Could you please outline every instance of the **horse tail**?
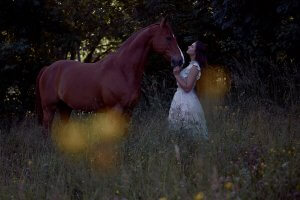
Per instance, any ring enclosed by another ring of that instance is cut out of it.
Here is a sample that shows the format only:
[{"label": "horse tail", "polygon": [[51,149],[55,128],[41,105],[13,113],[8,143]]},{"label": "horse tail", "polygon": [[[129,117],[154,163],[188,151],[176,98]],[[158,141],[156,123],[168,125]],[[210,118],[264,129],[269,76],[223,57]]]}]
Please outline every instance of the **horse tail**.
[{"label": "horse tail", "polygon": [[38,74],[36,80],[35,94],[36,94],[35,111],[38,118],[38,123],[41,124],[42,124],[43,120],[43,113],[41,101],[39,85],[40,78],[47,66],[46,66],[42,68]]}]

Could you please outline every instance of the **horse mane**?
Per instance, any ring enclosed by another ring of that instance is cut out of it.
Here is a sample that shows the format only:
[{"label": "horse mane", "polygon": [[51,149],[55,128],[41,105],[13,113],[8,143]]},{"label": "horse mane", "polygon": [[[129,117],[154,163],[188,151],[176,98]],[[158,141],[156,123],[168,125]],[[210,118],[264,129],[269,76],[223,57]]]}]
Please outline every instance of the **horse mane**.
[{"label": "horse mane", "polygon": [[118,48],[116,52],[118,52],[122,50],[136,38],[140,33],[146,29],[151,27],[153,26],[160,25],[156,23],[157,24],[152,24],[139,30],[134,33],[126,40],[122,43],[121,44],[119,48]]},{"label": "horse mane", "polygon": [[120,44],[119,48],[116,49],[116,51],[108,53],[106,56],[98,61],[96,62],[99,63],[100,63],[107,59],[111,58],[114,55],[121,52],[124,49],[137,37],[140,33],[148,28],[151,28],[149,27],[160,25],[159,23],[156,23],[152,24],[139,30],[134,33],[127,39],[122,43]]}]

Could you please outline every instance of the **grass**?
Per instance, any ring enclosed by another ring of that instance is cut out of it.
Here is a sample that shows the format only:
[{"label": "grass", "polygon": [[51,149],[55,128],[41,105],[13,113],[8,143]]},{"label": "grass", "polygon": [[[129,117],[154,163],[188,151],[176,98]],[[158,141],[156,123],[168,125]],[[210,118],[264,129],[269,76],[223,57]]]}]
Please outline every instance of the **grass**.
[{"label": "grass", "polygon": [[[166,121],[167,111],[163,106],[156,110],[152,107],[147,110],[137,107],[131,122],[128,135],[119,141],[110,145],[100,141],[95,145],[86,147],[84,152],[70,153],[61,150],[50,137],[46,139],[43,137],[41,128],[37,126],[34,119],[30,117],[21,122],[1,127],[0,142],[0,199],[128,199],[296,199],[300,197],[300,166],[299,145],[300,115],[296,108],[288,111],[272,104],[266,105],[260,102],[255,103],[234,105],[226,104],[215,106],[208,105],[203,102],[207,120],[210,140],[204,141],[187,137],[185,132],[172,132],[168,130]],[[97,156],[103,157],[97,161]],[[74,115],[73,120],[79,118]]]},{"label": "grass", "polygon": [[[113,141],[93,135],[93,122],[85,115],[73,115],[70,136],[60,135],[56,128],[51,137],[44,138],[41,127],[37,125],[34,118],[30,116],[21,121],[11,123],[11,119],[0,120],[0,199],[73,199],[111,199],[115,200],[150,199],[172,200],[174,199],[193,200],[210,199],[217,200],[222,199],[300,199],[300,151],[299,134],[300,129],[299,84],[299,65],[284,65],[271,63],[272,72],[271,76],[260,76],[259,69],[266,68],[251,62],[237,62],[231,75],[232,87],[232,94],[221,103],[201,99],[205,112],[209,134],[209,141],[189,137],[187,132],[182,131],[174,132],[168,129],[166,120],[171,96],[175,93],[170,88],[174,81],[167,82],[169,74],[161,74],[161,80],[156,80],[154,75],[144,79],[143,89],[149,95],[144,95],[140,105],[135,109],[127,136]],[[95,129],[99,129],[108,124],[109,120]],[[71,138],[73,140],[59,141],[63,138]],[[216,86],[212,81],[209,86]]]}]

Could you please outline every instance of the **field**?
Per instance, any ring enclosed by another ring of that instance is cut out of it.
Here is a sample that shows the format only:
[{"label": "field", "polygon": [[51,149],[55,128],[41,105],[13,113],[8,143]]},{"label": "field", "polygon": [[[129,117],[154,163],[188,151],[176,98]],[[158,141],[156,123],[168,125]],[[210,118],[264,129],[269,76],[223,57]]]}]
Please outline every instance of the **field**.
[{"label": "field", "polygon": [[[284,109],[274,104],[261,101],[254,101],[234,105],[229,103],[216,104],[203,102],[205,110],[209,134],[209,141],[189,137],[187,132],[171,132],[167,126],[167,106],[150,107],[146,110],[139,105],[135,110],[129,129],[128,135],[111,141],[99,140],[95,142],[90,139],[84,147],[80,146],[64,149],[54,136],[44,138],[42,131],[33,118],[29,116],[24,120],[8,125],[2,122],[0,138],[0,199],[139,199],[287,199],[297,199],[300,195],[300,180],[299,133],[300,127],[299,107]],[[79,121],[83,134],[89,136],[90,132],[85,115],[77,115],[73,113],[72,121]],[[81,148],[77,152],[76,147]]]}]

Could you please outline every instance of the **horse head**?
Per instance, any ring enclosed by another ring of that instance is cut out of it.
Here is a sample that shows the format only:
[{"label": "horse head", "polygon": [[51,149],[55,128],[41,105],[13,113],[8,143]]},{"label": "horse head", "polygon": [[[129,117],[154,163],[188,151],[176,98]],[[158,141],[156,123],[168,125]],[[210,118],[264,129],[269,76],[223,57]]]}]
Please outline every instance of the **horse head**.
[{"label": "horse head", "polygon": [[184,57],[182,52],[177,43],[177,41],[174,35],[171,27],[167,21],[164,17],[161,21],[157,30],[154,34],[152,41],[152,46],[153,50],[163,55],[167,60],[171,62],[171,66],[173,67],[178,66],[182,66],[184,63]]}]

